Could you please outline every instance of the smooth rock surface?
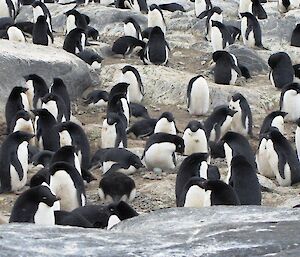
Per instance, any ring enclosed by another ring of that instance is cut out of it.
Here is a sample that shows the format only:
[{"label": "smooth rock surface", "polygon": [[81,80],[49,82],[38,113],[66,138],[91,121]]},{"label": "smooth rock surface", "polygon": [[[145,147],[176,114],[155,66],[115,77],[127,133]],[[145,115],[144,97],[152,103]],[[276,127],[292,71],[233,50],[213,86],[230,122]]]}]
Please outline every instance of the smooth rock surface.
[{"label": "smooth rock surface", "polygon": [[44,78],[48,86],[50,86],[54,77],[60,77],[65,83],[72,99],[81,96],[82,93],[87,87],[100,84],[99,83],[98,75],[94,74],[87,64],[74,55],[68,53],[62,49],[57,49],[57,48],[34,45],[30,43],[25,43],[11,42],[7,40],[0,40],[0,61],[1,65],[0,76],[0,110],[3,110],[7,98],[12,88],[16,86],[24,86],[25,81],[23,76],[33,73],[37,74]]},{"label": "smooth rock surface", "polygon": [[243,206],[245,207],[214,207],[198,209],[184,208],[174,208],[157,211],[122,222],[110,231],[56,226],[50,227],[43,227],[35,225],[16,224],[0,225],[0,248],[1,256],[11,257],[20,256],[142,256],[156,257],[163,256],[224,256],[228,257],[239,256],[300,256],[299,234],[300,224],[300,211],[296,209],[289,209]]}]

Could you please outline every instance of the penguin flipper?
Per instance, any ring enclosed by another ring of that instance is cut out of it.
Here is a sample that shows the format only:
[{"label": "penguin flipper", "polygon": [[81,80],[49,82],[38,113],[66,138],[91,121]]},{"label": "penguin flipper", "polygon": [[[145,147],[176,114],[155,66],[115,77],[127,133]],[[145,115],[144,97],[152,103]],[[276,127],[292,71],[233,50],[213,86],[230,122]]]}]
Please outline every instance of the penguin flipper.
[{"label": "penguin flipper", "polygon": [[254,29],[254,28],[252,24],[249,24],[247,27],[245,34],[245,38],[248,40],[250,32],[255,30]]},{"label": "penguin flipper", "polygon": [[16,151],[13,155],[12,153],[11,160],[11,164],[13,165],[19,176],[19,180],[21,181],[22,180],[24,176],[24,172],[21,164],[18,158],[17,159],[17,155]]}]

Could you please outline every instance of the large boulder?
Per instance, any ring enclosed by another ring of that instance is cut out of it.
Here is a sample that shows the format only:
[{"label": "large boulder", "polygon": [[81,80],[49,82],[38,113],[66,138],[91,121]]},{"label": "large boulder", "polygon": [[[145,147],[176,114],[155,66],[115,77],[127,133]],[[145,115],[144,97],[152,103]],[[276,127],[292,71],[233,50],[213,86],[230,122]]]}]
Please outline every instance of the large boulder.
[{"label": "large boulder", "polygon": [[20,256],[103,256],[109,257],[116,256],[193,256],[265,256],[269,254],[273,256],[299,256],[300,252],[299,240],[300,218],[300,213],[298,209],[286,209],[248,206],[238,207],[223,207],[219,206],[199,209],[189,208],[176,208],[160,210],[128,220],[122,222],[110,231],[102,230],[55,226],[50,227],[26,224],[16,224],[0,225],[0,232],[1,236],[0,245],[1,256],[11,257]]},{"label": "large boulder", "polygon": [[100,84],[97,74],[94,74],[87,64],[74,55],[67,52],[62,49],[59,49],[48,46],[47,47],[35,45],[28,43],[18,43],[5,40],[0,40],[0,78],[0,111],[2,111],[12,88],[16,86],[24,86],[24,80],[23,76],[33,73],[37,74],[44,78],[49,87],[54,77],[60,77],[65,83],[72,99],[79,97],[87,87]]}]

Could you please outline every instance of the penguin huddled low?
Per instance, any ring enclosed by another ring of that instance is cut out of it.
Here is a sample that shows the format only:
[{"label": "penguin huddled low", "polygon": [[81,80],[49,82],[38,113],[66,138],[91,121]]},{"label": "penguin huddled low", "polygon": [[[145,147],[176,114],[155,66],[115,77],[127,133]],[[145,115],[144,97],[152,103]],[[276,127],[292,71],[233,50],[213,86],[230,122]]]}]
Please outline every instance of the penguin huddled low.
[{"label": "penguin huddled low", "polygon": [[108,101],[108,93],[106,91],[100,90],[95,90],[91,92],[90,92],[87,96],[84,101],[84,103],[89,105],[90,106],[106,106]]},{"label": "penguin huddled low", "polygon": [[145,46],[145,42],[134,37],[130,36],[123,36],[119,38],[113,43],[112,50],[112,51],[114,54],[118,54],[123,55],[124,58],[126,55],[130,55],[136,47],[140,47],[143,49]]},{"label": "penguin huddled low", "polygon": [[147,141],[142,158],[145,162],[147,168],[159,172],[167,170],[173,170],[176,166],[176,157],[175,152],[183,154],[184,150],[184,142],[182,138],[176,135],[172,135],[167,133],[156,133],[151,135]]},{"label": "penguin huddled low", "polygon": [[10,223],[17,222],[33,223],[43,225],[54,225],[55,223],[54,211],[53,207],[55,202],[59,200],[51,191],[49,187],[45,185],[40,185],[35,187],[34,187],[27,190],[18,197],[13,207],[9,221]]},{"label": "penguin huddled low", "polygon": [[287,85],[282,89],[280,97],[280,110],[287,113],[285,117],[285,120],[292,121],[296,121],[299,117],[300,119],[300,84],[298,83],[292,83]]},{"label": "penguin huddled low", "polygon": [[144,119],[142,120],[136,121],[133,125],[126,130],[126,134],[128,134],[128,135],[132,133],[134,134],[136,138],[143,138],[151,135],[154,133],[154,129],[156,125],[157,121],[157,119]]},{"label": "penguin huddled low", "polygon": [[176,126],[175,119],[172,113],[168,112],[165,112],[161,114],[161,115],[158,119],[154,129],[154,133],[166,133],[170,134],[175,135],[177,134],[177,130]]},{"label": "penguin huddled low", "polygon": [[134,118],[139,118],[150,119],[150,118],[147,108],[141,104],[135,103],[130,103],[129,105],[131,116],[136,117]]}]

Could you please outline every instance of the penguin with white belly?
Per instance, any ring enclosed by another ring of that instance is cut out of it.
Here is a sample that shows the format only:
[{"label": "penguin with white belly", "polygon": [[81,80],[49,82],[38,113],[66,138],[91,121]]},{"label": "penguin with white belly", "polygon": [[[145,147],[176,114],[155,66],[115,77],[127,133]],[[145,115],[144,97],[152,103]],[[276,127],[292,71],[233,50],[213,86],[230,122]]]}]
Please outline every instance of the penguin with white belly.
[{"label": "penguin with white belly", "polygon": [[229,31],[226,26],[221,22],[212,20],[211,25],[211,42],[213,50],[213,52],[224,49],[231,44],[233,44],[234,41]]},{"label": "penguin with white belly", "polygon": [[176,166],[176,159],[175,152],[183,154],[184,150],[184,142],[182,138],[178,136],[165,133],[156,133],[151,135],[147,141],[145,147],[144,152],[141,159],[145,161],[147,168],[159,173],[159,172],[169,170],[173,170]]},{"label": "penguin with white belly", "polygon": [[300,84],[298,83],[293,83],[288,85],[287,85],[282,89],[280,99],[280,110],[287,113],[286,117],[285,115],[285,120],[290,121],[296,121],[299,117],[300,119]]},{"label": "penguin with white belly", "polygon": [[23,32],[23,31],[15,26],[10,26],[7,30],[6,32],[8,37],[9,42],[10,41],[19,42],[25,43],[27,41]]},{"label": "penguin with white belly", "polygon": [[124,146],[126,149],[127,145],[126,126],[123,121],[120,117],[119,114],[113,112],[109,112],[108,114],[107,112],[107,117],[103,122],[101,133],[101,148],[119,147],[123,148]]},{"label": "penguin with white belly", "polygon": [[234,115],[232,119],[231,128],[232,131],[239,133],[245,136],[247,135],[252,136],[252,113],[249,105],[247,100],[246,99],[242,94],[238,93],[237,93],[232,96],[229,104],[229,108],[233,110],[237,111]]},{"label": "penguin with white belly", "polygon": [[132,66],[128,65],[126,65],[121,69],[123,76],[122,80],[127,83],[129,84],[129,85],[127,89],[127,98],[129,103],[133,102],[134,103],[139,103],[142,101],[144,94],[144,87],[142,82],[141,77],[137,69]]},{"label": "penguin with white belly", "polygon": [[140,13],[147,14],[148,12],[148,6],[146,0],[125,0],[124,2],[124,6],[132,10],[142,12]]},{"label": "penguin with white belly", "polygon": [[162,113],[157,122],[154,129],[154,133],[159,133],[161,132],[170,134],[175,135],[177,134],[177,130],[176,126],[175,119],[172,113],[168,112],[163,112],[165,113]]},{"label": "penguin with white belly", "polygon": [[38,21],[38,17],[40,16],[44,16],[48,25],[49,30],[52,34],[52,19],[51,14],[49,10],[45,4],[43,2],[39,1],[35,1],[32,5],[33,9],[33,23],[36,23]]},{"label": "penguin with white belly", "polygon": [[42,105],[41,98],[45,96],[49,91],[46,83],[43,78],[42,78],[36,74],[30,74],[25,76],[24,77],[24,78],[26,82],[26,88],[27,86],[28,90],[26,93],[29,103],[31,109],[37,109],[41,108]]},{"label": "penguin with white belly", "polygon": [[274,178],[275,176],[275,175],[269,162],[268,158],[269,158],[268,154],[267,143],[268,137],[267,139],[266,135],[268,131],[265,132],[265,133],[261,135],[261,136],[258,148],[256,154],[256,160],[258,172],[262,175],[268,178]]},{"label": "penguin with white belly", "polygon": [[297,123],[297,127],[295,133],[295,142],[297,153],[298,159],[300,162],[300,118],[295,122]]},{"label": "penguin with white belly", "polygon": [[10,17],[14,19],[17,14],[17,10],[16,10],[12,0],[1,0],[0,3],[0,17]]},{"label": "penguin with white belly", "polygon": [[48,93],[41,99],[42,101],[42,108],[48,110],[53,116],[56,120],[58,122],[64,122],[70,120],[70,113],[67,112],[67,107],[66,109],[65,103],[61,97],[53,93]]},{"label": "penguin with white belly", "polygon": [[190,80],[187,89],[187,106],[188,110],[191,115],[203,115],[207,113],[210,105],[209,88],[206,79],[201,75],[195,77]]},{"label": "penguin with white belly", "polygon": [[41,225],[55,225],[54,211],[53,207],[55,202],[59,200],[51,191],[46,185],[40,185],[29,189],[20,195],[16,201],[13,207],[9,221],[11,223],[16,222],[29,223],[33,223]]},{"label": "penguin with white belly", "polygon": [[211,115],[204,121],[204,126],[206,133],[207,139],[210,141],[217,141],[224,136],[226,132],[230,130],[231,126],[232,118],[237,111],[231,109],[226,105],[220,105],[222,106],[217,106],[213,111]]},{"label": "penguin with white belly", "polygon": [[259,136],[262,137],[264,134],[268,132],[271,127],[275,127],[279,130],[281,134],[284,134],[284,119],[287,114],[286,112],[278,111],[274,111],[269,114],[264,118],[263,123],[260,130]]},{"label": "penguin with white belly", "polygon": [[276,179],[280,186],[290,186],[299,182],[300,182],[300,164],[295,151],[289,142],[276,128],[272,128],[267,135],[267,142],[266,146],[268,153],[268,160],[273,172],[275,175]]},{"label": "penguin with white belly", "polygon": [[195,0],[191,2],[195,2],[195,13],[196,17],[201,19],[205,17],[205,13],[211,9],[212,9],[212,4],[210,0]]},{"label": "penguin with white belly", "polygon": [[71,211],[81,206],[86,206],[86,197],[84,183],[82,178],[77,169],[73,166],[68,163],[64,162],[56,162],[49,168],[50,178],[50,187],[56,196],[60,198],[60,202],[61,210]]},{"label": "penguin with white belly", "polygon": [[133,17],[129,17],[124,20],[124,32],[125,36],[131,36],[136,38],[140,40],[142,40],[141,30],[140,26],[137,22]]},{"label": "penguin with white belly", "polygon": [[220,7],[214,6],[214,7],[205,12],[204,13],[203,17],[205,17],[207,14],[206,25],[206,34],[205,38],[207,41],[211,41],[211,37],[212,21],[224,22],[223,21],[223,17],[222,13],[223,11]]},{"label": "penguin with white belly", "polygon": [[208,144],[204,127],[203,126],[200,121],[195,120],[191,120],[188,124],[184,132],[183,137],[184,142],[185,146],[184,154],[186,155],[190,155],[197,152],[206,153],[208,153]]},{"label": "penguin with white belly", "polygon": [[166,34],[166,23],[162,11],[158,5],[154,4],[153,4],[149,6],[148,21],[148,28],[153,28],[157,26],[160,27],[160,28],[164,35]]},{"label": "penguin with white belly", "polygon": [[22,131],[18,131],[11,134],[6,138],[1,146],[0,155],[0,164],[1,168],[0,173],[0,193],[12,192],[16,192],[24,187],[27,181],[28,163],[28,143],[34,136],[34,135]]},{"label": "penguin with white belly", "polygon": [[81,14],[81,13],[74,9],[72,9],[63,14],[65,14],[67,16],[66,23],[66,34],[69,34],[72,30],[77,28],[81,29],[85,31],[87,28],[87,20],[84,15]]}]

